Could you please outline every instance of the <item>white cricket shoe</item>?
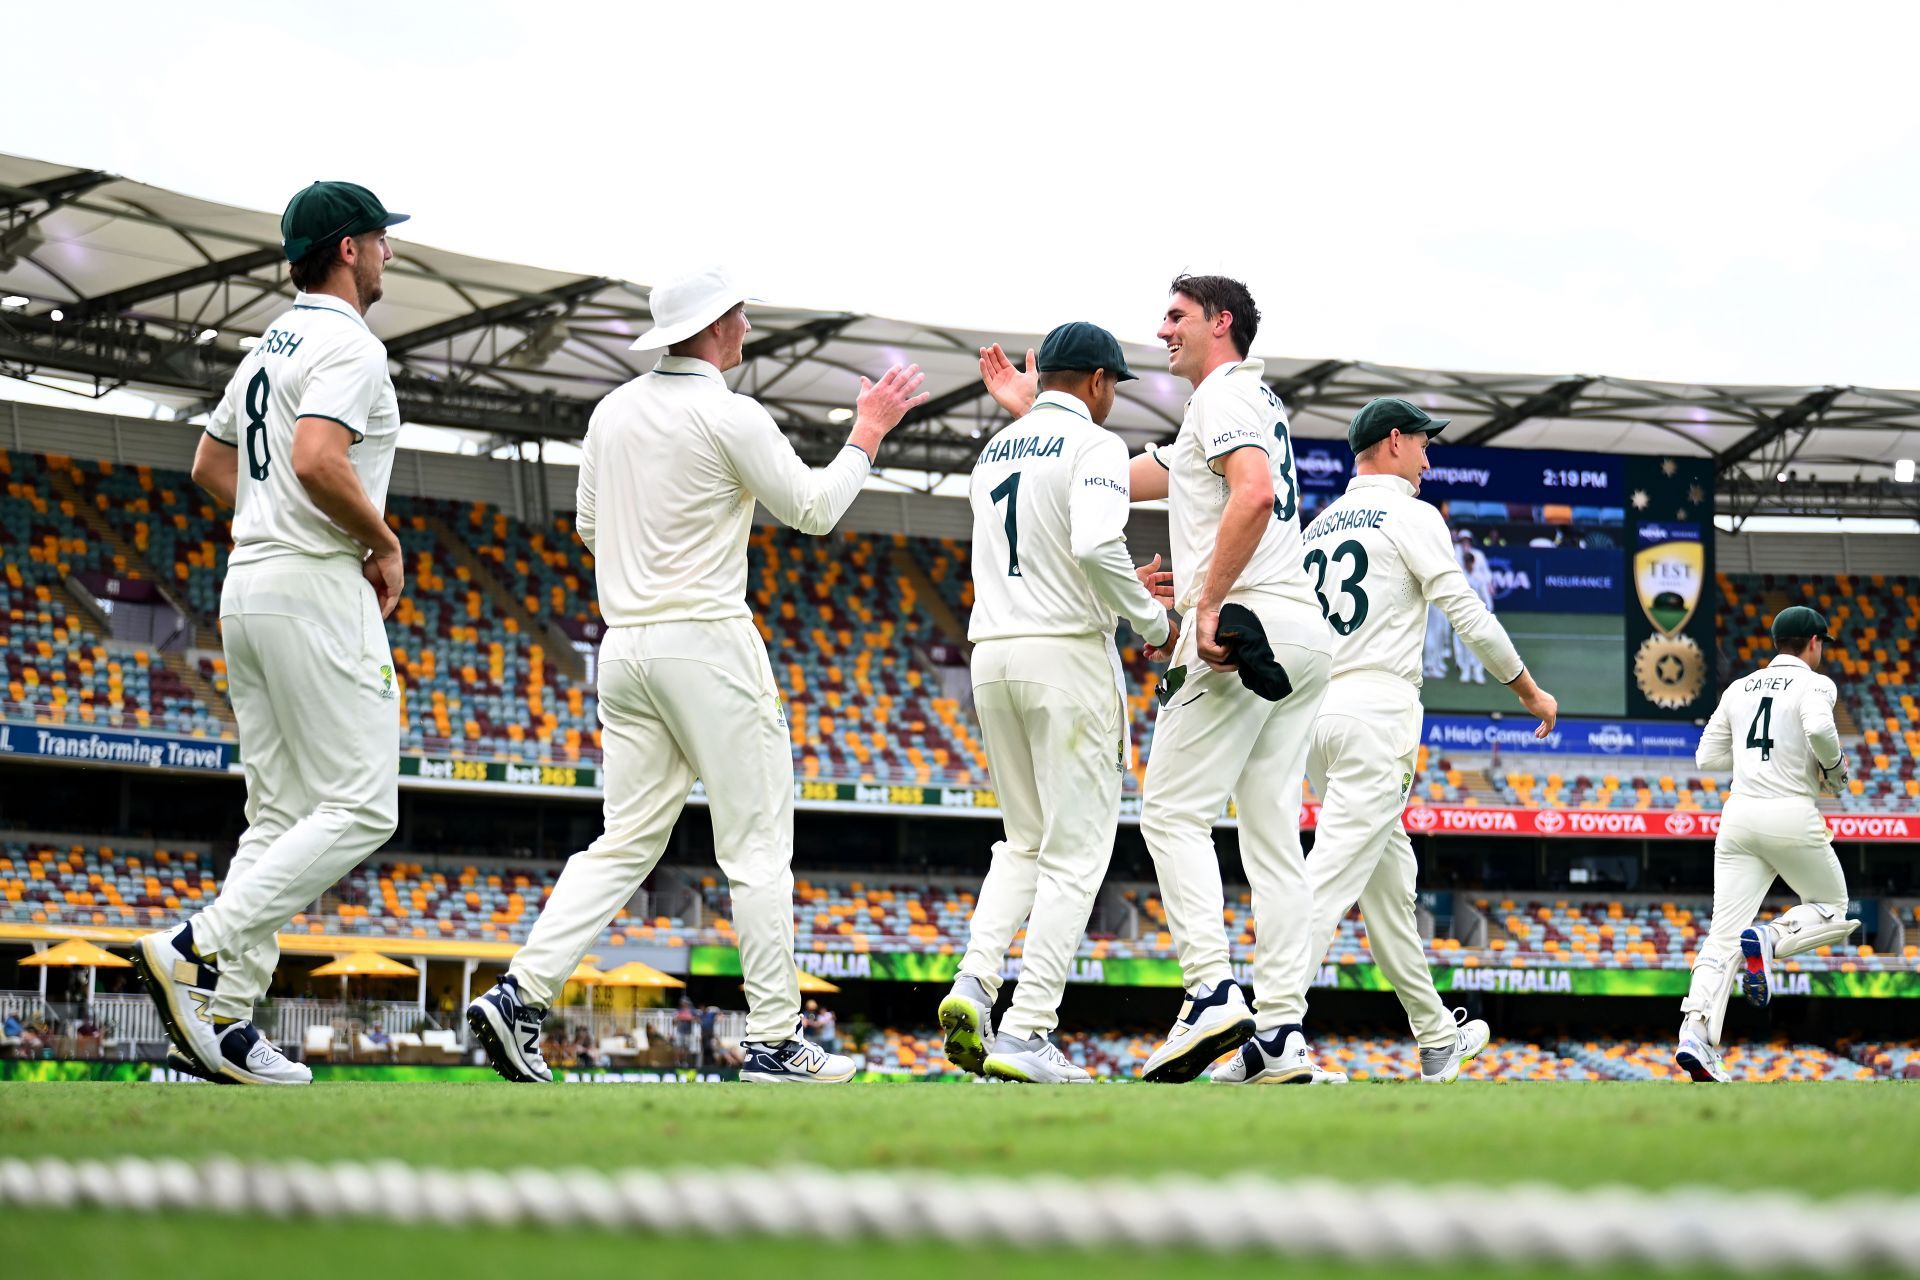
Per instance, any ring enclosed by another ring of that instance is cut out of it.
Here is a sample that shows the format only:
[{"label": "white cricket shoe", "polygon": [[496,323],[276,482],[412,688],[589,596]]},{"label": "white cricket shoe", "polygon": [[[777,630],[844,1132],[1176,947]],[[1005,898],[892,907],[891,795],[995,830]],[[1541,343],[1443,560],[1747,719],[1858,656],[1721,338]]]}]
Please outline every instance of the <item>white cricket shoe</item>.
[{"label": "white cricket shoe", "polygon": [[140,937],[133,952],[133,970],[153,1001],[172,1043],[208,1075],[220,1074],[224,1062],[217,1032],[208,1009],[219,978],[218,965],[201,957],[194,946],[190,922]]},{"label": "white cricket shoe", "polygon": [[1774,934],[1772,928],[1763,923],[1742,931],[1739,944],[1745,961],[1740,977],[1741,985],[1747,1002],[1754,1007],[1766,1007],[1770,1002],[1772,983],[1772,963],[1774,948]]},{"label": "white cricket shoe", "polygon": [[230,1024],[221,1031],[219,1043],[222,1057],[220,1075],[230,1082],[253,1085],[303,1085],[312,1083],[312,1073],[307,1066],[289,1060],[248,1021]]},{"label": "white cricket shoe", "polygon": [[1695,1034],[1683,1032],[1675,1057],[1676,1063],[1686,1072],[1694,1083],[1725,1083],[1731,1081],[1731,1075],[1725,1066],[1716,1048]]},{"label": "white cricket shoe", "polygon": [[1490,1039],[1490,1027],[1483,1019],[1468,1020],[1466,1009],[1456,1008],[1453,1012],[1456,1028],[1455,1043],[1448,1049],[1420,1050],[1422,1083],[1445,1084],[1457,1079],[1463,1066],[1485,1048]]},{"label": "white cricket shoe", "polygon": [[494,987],[471,1002],[466,1011],[468,1025],[487,1052],[490,1065],[505,1080],[516,1083],[552,1083],[552,1074],[540,1051],[541,1029],[547,1009],[529,1004],[523,997],[516,978],[508,973]]},{"label": "white cricket shoe", "polygon": [[995,1040],[992,1053],[984,1061],[984,1073],[987,1078],[1031,1084],[1090,1084],[1094,1079],[1087,1071],[1068,1060],[1059,1048],[1047,1036],[1037,1033],[1025,1038],[1003,1031]]},{"label": "white cricket shoe", "polygon": [[1238,1053],[1211,1073],[1210,1082],[1220,1084],[1347,1084],[1349,1079],[1344,1072],[1323,1070],[1312,1058],[1303,1029],[1296,1023],[1245,1041]]},{"label": "white cricket shoe", "polygon": [[1166,1040],[1152,1054],[1142,1069],[1142,1079],[1152,1082],[1185,1083],[1197,1078],[1210,1064],[1234,1046],[1254,1035],[1255,1020],[1238,985],[1229,978],[1214,985],[1203,984],[1189,993]]},{"label": "white cricket shoe", "polygon": [[977,978],[961,975],[939,1006],[938,1017],[945,1039],[945,1052],[949,1062],[959,1069],[974,1075],[982,1075],[989,1053],[988,1044],[993,1038],[991,1015],[993,998]]},{"label": "white cricket shoe", "polygon": [[856,1066],[850,1057],[825,1051],[805,1038],[797,1024],[794,1036],[778,1043],[745,1041],[741,1045],[743,1059],[739,1078],[745,1082],[769,1084],[788,1083],[813,1084],[836,1084],[850,1081]]}]

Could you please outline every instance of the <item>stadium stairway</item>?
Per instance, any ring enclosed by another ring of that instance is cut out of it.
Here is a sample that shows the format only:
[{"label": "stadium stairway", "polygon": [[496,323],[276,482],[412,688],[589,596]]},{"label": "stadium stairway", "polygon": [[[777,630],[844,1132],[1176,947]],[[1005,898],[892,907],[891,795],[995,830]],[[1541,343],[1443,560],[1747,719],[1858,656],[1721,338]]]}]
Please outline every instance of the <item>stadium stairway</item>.
[{"label": "stadium stairway", "polygon": [[965,645],[967,637],[967,624],[957,614],[918,558],[905,548],[896,546],[892,549],[890,559],[895,572],[912,582],[915,593],[925,608],[930,619],[948,642],[957,645]]}]

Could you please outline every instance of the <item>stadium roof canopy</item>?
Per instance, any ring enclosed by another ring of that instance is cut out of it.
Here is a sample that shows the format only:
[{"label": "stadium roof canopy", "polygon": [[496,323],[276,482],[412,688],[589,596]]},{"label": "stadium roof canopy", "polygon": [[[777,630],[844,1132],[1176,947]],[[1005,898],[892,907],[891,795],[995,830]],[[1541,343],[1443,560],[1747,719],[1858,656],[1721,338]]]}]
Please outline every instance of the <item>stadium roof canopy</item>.
[{"label": "stadium roof canopy", "polygon": [[[27,300],[0,310],[0,375],[87,385],[96,395],[124,387],[189,413],[204,408],[292,292],[279,248],[278,215],[217,204],[96,171],[0,155],[0,296]],[[1298,435],[1339,437],[1351,412],[1376,395],[1404,395],[1454,423],[1446,442],[1601,452],[1711,456],[1718,463],[1722,512],[1920,515],[1920,486],[1886,479],[1893,459],[1920,457],[1920,393],[1834,385],[1779,387],[1682,385],[1596,375],[1468,373],[1403,368],[1357,360],[1266,357],[1269,381],[1291,406]],[[582,436],[592,404],[608,389],[648,368],[652,358],[627,346],[649,323],[646,288],[626,282],[470,257],[402,241],[371,325],[388,346],[404,420],[513,437],[564,439]],[[858,377],[910,359],[924,367],[933,399],[889,439],[884,465],[938,473],[967,470],[997,412],[976,378],[976,348],[997,339],[1017,355],[1036,335],[986,334],[866,315],[756,307],[744,365],[730,379],[763,401],[808,458],[825,459],[844,441],[845,426],[828,415],[852,404]],[[1188,390],[1161,370],[1128,385],[1110,423],[1135,446],[1173,434]],[[1157,348],[1129,347],[1137,369],[1164,370]]]}]

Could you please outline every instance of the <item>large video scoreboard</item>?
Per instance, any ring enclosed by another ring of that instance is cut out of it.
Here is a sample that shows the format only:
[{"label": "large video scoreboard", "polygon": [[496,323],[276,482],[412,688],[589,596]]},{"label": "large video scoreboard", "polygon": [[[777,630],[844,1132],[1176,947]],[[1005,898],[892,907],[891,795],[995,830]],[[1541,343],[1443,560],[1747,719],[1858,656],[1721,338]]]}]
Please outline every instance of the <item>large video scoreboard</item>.
[{"label": "large video scoreboard", "polygon": [[[1705,459],[1448,446],[1444,434],[1436,440],[1420,495],[1444,514],[1469,580],[1490,604],[1542,685],[1559,697],[1563,715],[1695,719],[1709,715],[1718,691],[1712,687],[1717,602],[1712,573],[1713,466]],[[1423,702],[1432,711],[1511,711],[1512,695],[1483,672],[1438,619],[1427,634]],[[1352,457],[1343,441],[1294,440],[1305,522],[1343,490],[1352,472]]]}]

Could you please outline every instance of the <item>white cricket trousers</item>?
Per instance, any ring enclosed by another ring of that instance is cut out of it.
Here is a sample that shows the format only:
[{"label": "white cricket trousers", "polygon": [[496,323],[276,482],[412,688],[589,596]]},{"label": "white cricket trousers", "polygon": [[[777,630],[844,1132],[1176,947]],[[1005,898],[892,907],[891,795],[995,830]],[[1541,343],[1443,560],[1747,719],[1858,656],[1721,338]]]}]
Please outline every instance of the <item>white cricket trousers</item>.
[{"label": "white cricket trousers", "polygon": [[390,838],[398,823],[398,679],[373,589],[352,558],[289,555],[232,568],[221,590],[222,638],[245,783],[247,826],[218,897],[191,921],[195,947],[219,960],[220,979],[208,1010],[214,1017],[246,1020],[269,985],[279,957],[277,931]]},{"label": "white cricket trousers", "polygon": [[[1363,913],[1371,956],[1398,996],[1420,1048],[1449,1048],[1456,1039],[1455,1025],[1438,996],[1418,931],[1416,897],[1416,859],[1402,819],[1417,753],[1421,714],[1416,692],[1400,678],[1357,671],[1335,679],[1313,729],[1306,773],[1322,802],[1313,847],[1305,862],[1314,893],[1313,960],[1317,969],[1347,912],[1357,903]],[[1282,1023],[1304,1023],[1309,993],[1304,985],[1297,991],[1279,993]],[[1375,687],[1386,680],[1398,689]]]},{"label": "white cricket trousers", "polygon": [[598,698],[603,741],[604,833],[586,849],[570,858],[510,970],[531,1004],[550,1005],[593,943],[658,863],[696,777],[704,782],[713,825],[716,860],[729,881],[749,1013],[747,1038],[774,1044],[794,1037],[800,1014],[793,913],[793,770],[788,725],[763,642],[750,618],[609,628],[600,653]]},{"label": "white cricket trousers", "polygon": [[1197,658],[1194,631],[1182,632],[1170,670],[1185,669],[1184,682],[1160,711],[1144,782],[1141,829],[1154,864],[1186,987],[1217,983],[1232,976],[1222,879],[1211,830],[1230,798],[1237,809],[1241,858],[1250,885],[1256,926],[1254,970],[1256,1024],[1262,1032],[1284,1025],[1282,993],[1304,989],[1315,961],[1312,894],[1299,834],[1302,788],[1312,727],[1328,684],[1330,638],[1320,612],[1291,601],[1234,597],[1260,617],[1275,656],[1288,673],[1294,691],[1280,702],[1269,702],[1244,687],[1237,672],[1215,672]]},{"label": "white cricket trousers", "polygon": [[1022,1036],[1053,1033],[1067,978],[1112,853],[1127,746],[1125,711],[1111,637],[1038,637],[985,641],[976,646],[972,660],[974,699],[994,786],[1004,817],[1004,838],[993,846],[992,861],[971,917],[969,945],[959,969],[996,995],[1006,954],[1020,925],[1027,924],[1020,975],[1002,1029]]},{"label": "white cricket trousers", "polygon": [[1775,936],[1774,956],[1783,958],[1844,941],[1856,925],[1847,918],[1848,892],[1828,829],[1813,801],[1807,798],[1745,798],[1735,795],[1726,802],[1714,848],[1714,891],[1709,935],[1698,951],[1682,1013],[1707,1019],[1712,1043],[1719,1044],[1726,1010],[1740,964],[1739,935],[1755,923],[1757,913],[1778,875],[1802,901],[1771,922]]}]

